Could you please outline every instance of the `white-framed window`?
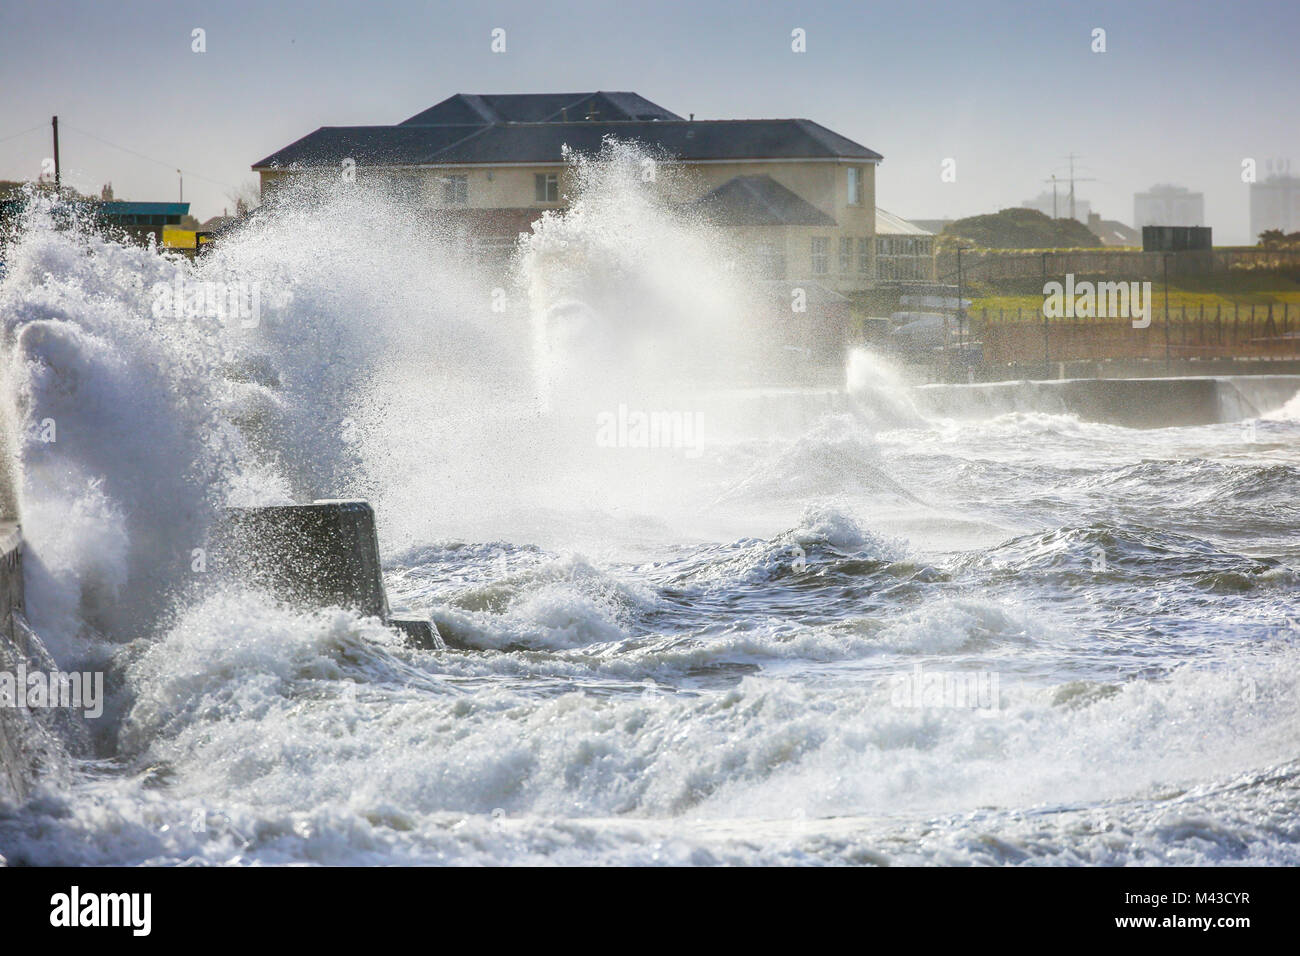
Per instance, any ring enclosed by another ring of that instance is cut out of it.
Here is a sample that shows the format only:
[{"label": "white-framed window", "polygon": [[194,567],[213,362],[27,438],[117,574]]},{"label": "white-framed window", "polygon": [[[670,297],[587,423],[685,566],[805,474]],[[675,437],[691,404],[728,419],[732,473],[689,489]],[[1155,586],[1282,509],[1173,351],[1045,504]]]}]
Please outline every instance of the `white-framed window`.
[{"label": "white-framed window", "polygon": [[931,237],[906,237],[892,236],[877,238],[877,253],[876,276],[881,279],[934,279],[933,241]]},{"label": "white-framed window", "polygon": [[847,170],[847,204],[852,205],[861,205],[864,201],[864,166],[849,166]]},{"label": "white-framed window", "polygon": [[811,254],[812,274],[817,275],[826,275],[829,271],[829,237],[811,237]]},{"label": "white-framed window", "polygon": [[871,270],[870,239],[866,238],[859,238],[857,241],[858,257],[858,273],[869,274]]},{"label": "white-framed window", "polygon": [[852,237],[841,237],[839,240],[839,273],[848,273],[852,271],[854,258],[853,253],[854,246]]},{"label": "white-framed window", "polygon": [[442,188],[443,204],[448,205],[468,205],[468,177],[464,175],[453,175],[442,177]]},{"label": "white-framed window", "polygon": [[535,203],[554,203],[559,201],[558,173],[540,173],[535,175]]}]

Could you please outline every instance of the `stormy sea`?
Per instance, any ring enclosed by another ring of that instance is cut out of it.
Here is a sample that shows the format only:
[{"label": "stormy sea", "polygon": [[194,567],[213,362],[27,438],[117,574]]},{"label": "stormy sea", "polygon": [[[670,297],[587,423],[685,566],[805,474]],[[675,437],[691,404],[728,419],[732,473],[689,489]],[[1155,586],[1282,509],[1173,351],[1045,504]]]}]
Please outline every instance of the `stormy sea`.
[{"label": "stormy sea", "polygon": [[[42,771],[32,792],[0,804],[0,858],[18,864],[1300,864],[1300,504],[1300,381],[1233,379],[1241,416],[1212,425],[1136,429],[1086,421],[1010,388],[1001,402],[923,401],[889,358],[854,349],[829,380],[791,382],[788,349],[745,331],[752,277],[730,259],[719,236],[672,201],[671,183],[645,191],[635,150],[614,145],[575,166],[576,198],[503,253],[472,255],[453,227],[363,183],[291,194],[194,262],[90,234],[34,199],[0,280],[5,428],[26,548],[27,611],[35,656],[53,669],[104,674],[103,714],[59,713],[37,719]],[[389,598],[405,615],[432,619],[447,647],[418,650],[380,622],[340,608],[309,608],[204,569],[207,531],[222,507],[311,501],[363,497],[374,506]],[[221,314],[177,305],[193,287],[243,290]]]}]

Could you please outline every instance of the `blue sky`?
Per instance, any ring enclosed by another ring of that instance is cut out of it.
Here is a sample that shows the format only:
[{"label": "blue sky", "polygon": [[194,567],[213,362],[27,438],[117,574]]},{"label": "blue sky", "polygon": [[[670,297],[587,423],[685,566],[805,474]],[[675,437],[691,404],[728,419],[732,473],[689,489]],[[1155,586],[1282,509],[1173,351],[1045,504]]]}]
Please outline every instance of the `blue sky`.
[{"label": "blue sky", "polygon": [[[49,154],[48,118],[59,113],[64,180],[85,191],[111,180],[119,198],[174,199],[178,166],[185,171],[185,196],[201,219],[220,212],[233,188],[252,179],[249,164],[321,125],[395,123],[455,92],[633,90],[681,114],[699,118],[808,117],[885,154],[877,179],[879,205],[915,219],[967,215],[1018,204],[1046,187],[1040,181],[1065,171],[1067,153],[1079,153],[1080,195],[1108,218],[1132,221],[1132,194],[1156,183],[1174,182],[1205,193],[1207,219],[1218,243],[1247,241],[1248,209],[1241,159],[1300,159],[1300,109],[1294,70],[1300,7],[1294,0],[1219,2],[1132,0],[1120,3],[934,2],[894,3],[794,2],[513,3],[327,2],[96,2],[0,0],[0,179],[32,178]],[[507,53],[492,54],[489,35],[495,26],[507,30]],[[790,52],[790,31],[806,30],[807,53]],[[207,53],[191,52],[191,30],[206,30]],[[1091,51],[1092,29],[1106,29],[1107,53]],[[941,162],[956,159],[957,182],[940,182]]]}]

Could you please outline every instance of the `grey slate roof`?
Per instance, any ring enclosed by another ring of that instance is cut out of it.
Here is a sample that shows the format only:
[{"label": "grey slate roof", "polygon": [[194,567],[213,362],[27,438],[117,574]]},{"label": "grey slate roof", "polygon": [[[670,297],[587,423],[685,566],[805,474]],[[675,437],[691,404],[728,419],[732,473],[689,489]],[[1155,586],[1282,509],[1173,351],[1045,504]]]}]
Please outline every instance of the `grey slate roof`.
[{"label": "grey slate roof", "polygon": [[[254,164],[253,169],[336,165],[348,157],[363,165],[418,165],[514,163],[562,164],[565,144],[581,152],[598,152],[605,136],[634,141],[687,161],[754,159],[837,159],[880,160],[881,155],[810,120],[798,119],[687,121],[633,93],[597,93],[583,94],[473,95],[460,93],[395,126],[323,127]],[[583,119],[593,107],[599,119]]]},{"label": "grey slate roof", "polygon": [[929,236],[933,234],[915,222],[909,221],[877,207],[875,213],[875,227],[877,235],[892,235]]},{"label": "grey slate roof", "polygon": [[1101,220],[1095,227],[1091,225],[1089,227],[1093,233],[1101,239],[1104,245],[1111,246],[1134,246],[1141,245],[1142,241],[1141,231],[1119,221],[1113,220]]},{"label": "grey slate roof", "polygon": [[729,226],[807,225],[835,226],[835,220],[785,187],[766,175],[734,177],[703,196],[697,202],[717,223]]},{"label": "grey slate roof", "polygon": [[402,165],[516,163],[563,163],[562,148],[565,144],[581,152],[598,152],[605,136],[640,142],[687,161],[754,159],[855,159],[875,162],[881,155],[807,119],[686,121],[525,123],[479,126],[464,125],[371,127],[324,127],[254,164],[253,169],[293,165],[335,165],[348,156],[360,163]]},{"label": "grey slate roof", "polygon": [[594,112],[596,119],[606,121],[679,120],[683,118],[632,92],[595,92],[590,93],[522,94],[457,94],[404,121],[401,125],[488,124],[526,122],[557,122],[565,120],[581,121]]},{"label": "grey slate roof", "polygon": [[490,127],[478,125],[447,125],[443,126],[411,126],[322,127],[253,165],[253,169],[269,167],[338,165],[344,158],[351,158],[361,165],[417,165],[433,163],[437,155],[463,139],[481,133]]}]

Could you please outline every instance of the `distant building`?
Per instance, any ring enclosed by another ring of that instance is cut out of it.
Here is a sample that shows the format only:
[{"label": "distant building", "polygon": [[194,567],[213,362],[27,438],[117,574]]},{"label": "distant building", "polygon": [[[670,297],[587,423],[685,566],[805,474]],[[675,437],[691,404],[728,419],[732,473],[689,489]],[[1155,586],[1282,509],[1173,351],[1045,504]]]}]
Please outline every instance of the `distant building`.
[{"label": "distant building", "polygon": [[[1060,188],[1055,195],[1048,190],[1033,199],[1027,200],[1021,203],[1021,207],[1035,209],[1052,218],[1070,218],[1070,204],[1068,192],[1064,188]],[[1076,198],[1074,204],[1074,218],[1086,225],[1091,214],[1090,201]]]},{"label": "distant building", "polygon": [[701,195],[683,199],[709,205],[738,242],[774,278],[812,280],[837,293],[871,288],[876,270],[875,168],[882,155],[807,119],[701,120],[686,119],[631,92],[597,92],[566,94],[457,94],[394,126],[323,127],[252,165],[268,198],[292,178],[309,170],[338,169],[350,159],[358,179],[378,175],[403,186],[411,202],[456,217],[466,228],[475,255],[499,256],[548,209],[565,208],[568,171],[563,153],[564,146],[588,154],[599,152],[605,136],[639,142],[687,168]]},{"label": "distant building", "polygon": [[153,202],[138,202],[111,200],[87,203],[94,213],[96,220],[104,226],[120,229],[136,241],[154,244],[174,244],[166,239],[168,234],[173,234],[189,211],[189,203]]},{"label": "distant building", "polygon": [[212,232],[219,231],[237,222],[239,217],[228,216],[224,210],[221,215],[211,217],[210,219],[201,223],[199,227],[199,231]]},{"label": "distant building", "polygon": [[1087,224],[1090,231],[1100,239],[1105,246],[1137,247],[1142,245],[1142,236],[1141,231],[1116,220],[1105,220],[1098,214],[1092,213]]},{"label": "distant building", "polygon": [[935,281],[935,235],[917,224],[903,219],[877,207],[876,212],[876,279],[883,280]]},{"label": "distant building", "polygon": [[933,235],[937,236],[943,232],[943,230],[955,220],[950,218],[936,219],[914,219],[908,220],[910,223]]},{"label": "distant building", "polygon": [[[798,260],[808,239],[818,233],[825,233],[836,226],[835,219],[767,175],[735,176],[693,202],[714,223],[735,230],[734,238],[763,279],[784,280],[790,277],[789,262]],[[839,266],[839,272],[853,272],[852,263],[846,270],[843,263],[831,263],[826,252],[825,274],[829,275],[832,265]]]},{"label": "distant building", "polygon": [[1276,229],[1288,234],[1300,231],[1300,177],[1285,175],[1277,175],[1250,186],[1250,217],[1252,242],[1258,241],[1260,234],[1266,231]]},{"label": "distant building", "polygon": [[1134,194],[1134,227],[1139,230],[1148,225],[1196,227],[1204,225],[1204,197],[1202,193],[1195,193],[1184,187],[1172,185],[1156,185],[1146,192]]},{"label": "distant building", "polygon": [[[67,199],[62,208],[66,211],[76,211],[99,228],[118,234],[124,233],[134,241],[146,244],[162,243],[165,229],[179,226],[189,211],[189,203],[155,202],[138,202],[115,200],[96,200],[76,197]],[[20,195],[0,203],[0,224],[21,214],[26,202]],[[111,194],[111,187],[107,187],[101,194]]]}]

